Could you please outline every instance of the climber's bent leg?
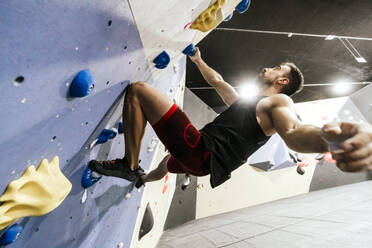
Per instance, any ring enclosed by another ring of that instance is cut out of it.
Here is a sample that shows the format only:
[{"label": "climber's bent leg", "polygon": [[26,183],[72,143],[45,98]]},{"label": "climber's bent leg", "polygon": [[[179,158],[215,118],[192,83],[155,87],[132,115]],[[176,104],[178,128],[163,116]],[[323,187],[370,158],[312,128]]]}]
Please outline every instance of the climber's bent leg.
[{"label": "climber's bent leg", "polygon": [[173,103],[167,96],[151,86],[143,82],[137,82],[129,85],[126,91],[123,110],[123,128],[125,143],[125,158],[129,161],[130,167],[133,170],[139,167],[139,156],[141,147],[141,143],[145,132],[146,123],[147,121],[152,125],[158,122],[169,110],[173,104]]}]

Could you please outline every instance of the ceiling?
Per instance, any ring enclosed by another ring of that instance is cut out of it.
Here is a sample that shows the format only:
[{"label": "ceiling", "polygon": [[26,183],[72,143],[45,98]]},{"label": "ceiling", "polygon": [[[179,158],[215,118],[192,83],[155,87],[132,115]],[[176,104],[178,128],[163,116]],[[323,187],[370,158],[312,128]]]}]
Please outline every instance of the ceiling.
[{"label": "ceiling", "polygon": [[[237,87],[257,76],[261,68],[275,66],[281,62],[290,61],[295,63],[303,72],[305,79],[305,89],[292,97],[295,103],[350,95],[368,84],[352,84],[352,90],[343,94],[335,94],[332,90],[333,84],[342,79],[351,82],[372,82],[372,10],[372,0],[366,0],[351,1],[347,0],[314,0],[310,1],[298,0],[252,0],[250,7],[243,15],[235,12],[231,20],[220,25],[203,39],[198,45],[204,60],[224,77],[224,80]],[[189,59],[187,65],[186,86],[192,90],[196,95],[217,112],[222,112],[226,108],[214,89],[209,87],[194,64]],[[354,57],[359,57],[358,52],[368,63],[358,63]],[[326,35],[336,35],[332,40],[325,40]],[[244,31],[228,30],[230,29],[239,29]]]}]

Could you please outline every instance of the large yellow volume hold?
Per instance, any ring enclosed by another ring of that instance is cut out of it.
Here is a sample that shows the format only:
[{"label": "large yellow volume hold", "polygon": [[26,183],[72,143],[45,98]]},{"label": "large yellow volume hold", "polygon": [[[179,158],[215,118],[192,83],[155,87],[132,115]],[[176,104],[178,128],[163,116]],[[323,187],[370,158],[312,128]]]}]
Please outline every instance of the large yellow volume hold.
[{"label": "large yellow volume hold", "polygon": [[221,7],[226,3],[226,0],[217,0],[215,3],[210,6],[199,15],[199,16],[193,23],[190,27],[191,29],[195,29],[199,30],[203,32],[206,32],[216,27],[222,20],[223,16]]},{"label": "large yellow volume hold", "polygon": [[72,185],[70,181],[64,176],[59,167],[59,159],[56,155],[49,164],[47,159],[43,159],[36,170],[34,165],[29,166],[21,177],[11,182],[8,186],[6,190],[0,198],[1,205],[0,208],[0,230],[15,222],[20,218],[28,216],[40,216],[49,213],[60,205],[69,193],[71,191]]}]

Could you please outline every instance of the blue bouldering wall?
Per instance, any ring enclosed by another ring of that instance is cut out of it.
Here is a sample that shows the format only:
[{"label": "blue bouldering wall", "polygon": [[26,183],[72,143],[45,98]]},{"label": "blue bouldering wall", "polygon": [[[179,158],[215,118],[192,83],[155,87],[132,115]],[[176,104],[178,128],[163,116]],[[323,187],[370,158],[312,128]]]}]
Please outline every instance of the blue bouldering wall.
[{"label": "blue bouldering wall", "polygon": [[[20,1],[4,1],[0,3],[0,32],[2,36],[0,43],[2,47],[0,73],[3,96],[0,100],[1,131],[0,140],[0,151],[6,156],[1,156],[0,163],[8,165],[2,167],[2,175],[12,175],[12,180],[23,172],[24,166],[39,162],[42,157],[50,158],[58,152],[61,161],[69,160],[79,150],[95,128],[98,122],[126,86],[125,81],[146,80],[147,63],[142,48],[140,39],[133,21],[127,1],[112,1],[81,1],[77,2],[43,1],[28,2]],[[78,99],[67,99],[68,86],[76,74],[83,69],[90,69],[96,80],[95,90],[90,96]],[[12,83],[19,76],[24,77],[24,82],[19,84]],[[112,25],[108,26],[108,20],[112,20]]]},{"label": "blue bouldering wall", "polygon": [[[31,1],[7,0],[0,2],[0,45],[2,49],[0,56],[0,79],[3,96],[0,100],[0,116],[1,120],[0,139],[0,170],[2,177],[0,188],[3,192],[9,182],[19,177],[30,164],[38,165],[43,158],[51,159],[57,154],[60,159],[60,168],[72,183],[73,187],[71,193],[57,209],[45,216],[26,218],[18,221],[25,227],[21,237],[8,247],[116,247],[120,242],[129,247],[137,217],[137,209],[140,204],[141,192],[134,190],[130,199],[123,199],[129,187],[128,181],[112,178],[104,178],[96,185],[88,189],[88,197],[85,203],[81,203],[83,189],[80,184],[81,176],[85,165],[91,159],[113,159],[124,155],[123,135],[119,135],[105,144],[89,149],[89,145],[98,135],[103,128],[114,127],[121,120],[122,98],[125,88],[132,81],[146,81],[170,96],[174,95],[183,74],[185,66],[185,58],[171,63],[159,79],[153,80],[140,38],[127,1],[118,0],[100,1],[96,0],[70,1]],[[95,88],[88,96],[81,98],[71,98],[68,94],[70,82],[78,72],[89,68],[95,79]],[[141,153],[142,166],[148,170],[153,154],[146,148],[156,134],[148,126]],[[175,71],[173,65],[179,69]]]}]

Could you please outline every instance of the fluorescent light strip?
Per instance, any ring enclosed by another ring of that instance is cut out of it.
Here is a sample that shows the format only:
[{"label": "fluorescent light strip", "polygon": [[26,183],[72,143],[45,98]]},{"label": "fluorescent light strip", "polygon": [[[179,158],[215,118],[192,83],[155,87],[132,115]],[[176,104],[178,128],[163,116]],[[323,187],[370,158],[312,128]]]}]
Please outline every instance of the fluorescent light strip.
[{"label": "fluorescent light strip", "polygon": [[225,28],[216,28],[213,30],[224,31],[233,31],[240,32],[259,33],[271,34],[286,35],[290,37],[293,36],[316,37],[331,40],[331,37],[336,38],[348,39],[353,40],[359,40],[372,41],[372,38],[364,37],[343,36],[337,35],[325,35],[319,34],[299,33],[287,32],[273,31],[261,30],[245,29]]},{"label": "fluorescent light strip", "polygon": [[362,57],[360,53],[358,51],[348,39],[345,39],[346,41],[349,45],[356,53],[358,56],[356,57]]},{"label": "fluorescent light strip", "polygon": [[[338,83],[327,83],[321,84],[317,83],[319,84],[304,84],[304,87],[311,87],[328,86],[335,86],[340,84]],[[344,85],[365,85],[372,84],[372,82],[347,82],[349,83],[344,83]],[[215,88],[210,86],[208,87],[187,87],[188,89],[199,90],[206,90],[213,89]],[[239,89],[243,87],[244,86],[237,86],[232,88],[236,89]],[[189,81],[191,82],[186,82],[189,83],[194,81]]]},{"label": "fluorescent light strip", "polygon": [[340,41],[344,46],[352,55],[355,59],[357,57],[351,49],[344,41],[342,38],[339,38]]},{"label": "fluorescent light strip", "polygon": [[[357,62],[362,63],[366,63],[367,61],[361,55],[358,51],[351,43],[348,39],[345,39],[339,38],[340,41],[347,49],[352,55]],[[347,44],[343,41],[346,40]],[[352,51],[353,49],[354,51],[354,52]]]},{"label": "fluorescent light strip", "polygon": [[367,63],[366,59],[363,57],[362,56],[358,51],[348,39],[346,39],[346,40],[350,46],[356,53],[358,56],[353,57],[358,61],[356,62],[363,63]]},{"label": "fluorescent light strip", "polygon": [[[305,84],[303,85],[307,87],[324,86],[335,86],[341,84],[339,83],[326,83],[322,84]],[[342,83],[342,85],[365,85],[372,84],[372,82],[350,82],[346,83]]]}]

